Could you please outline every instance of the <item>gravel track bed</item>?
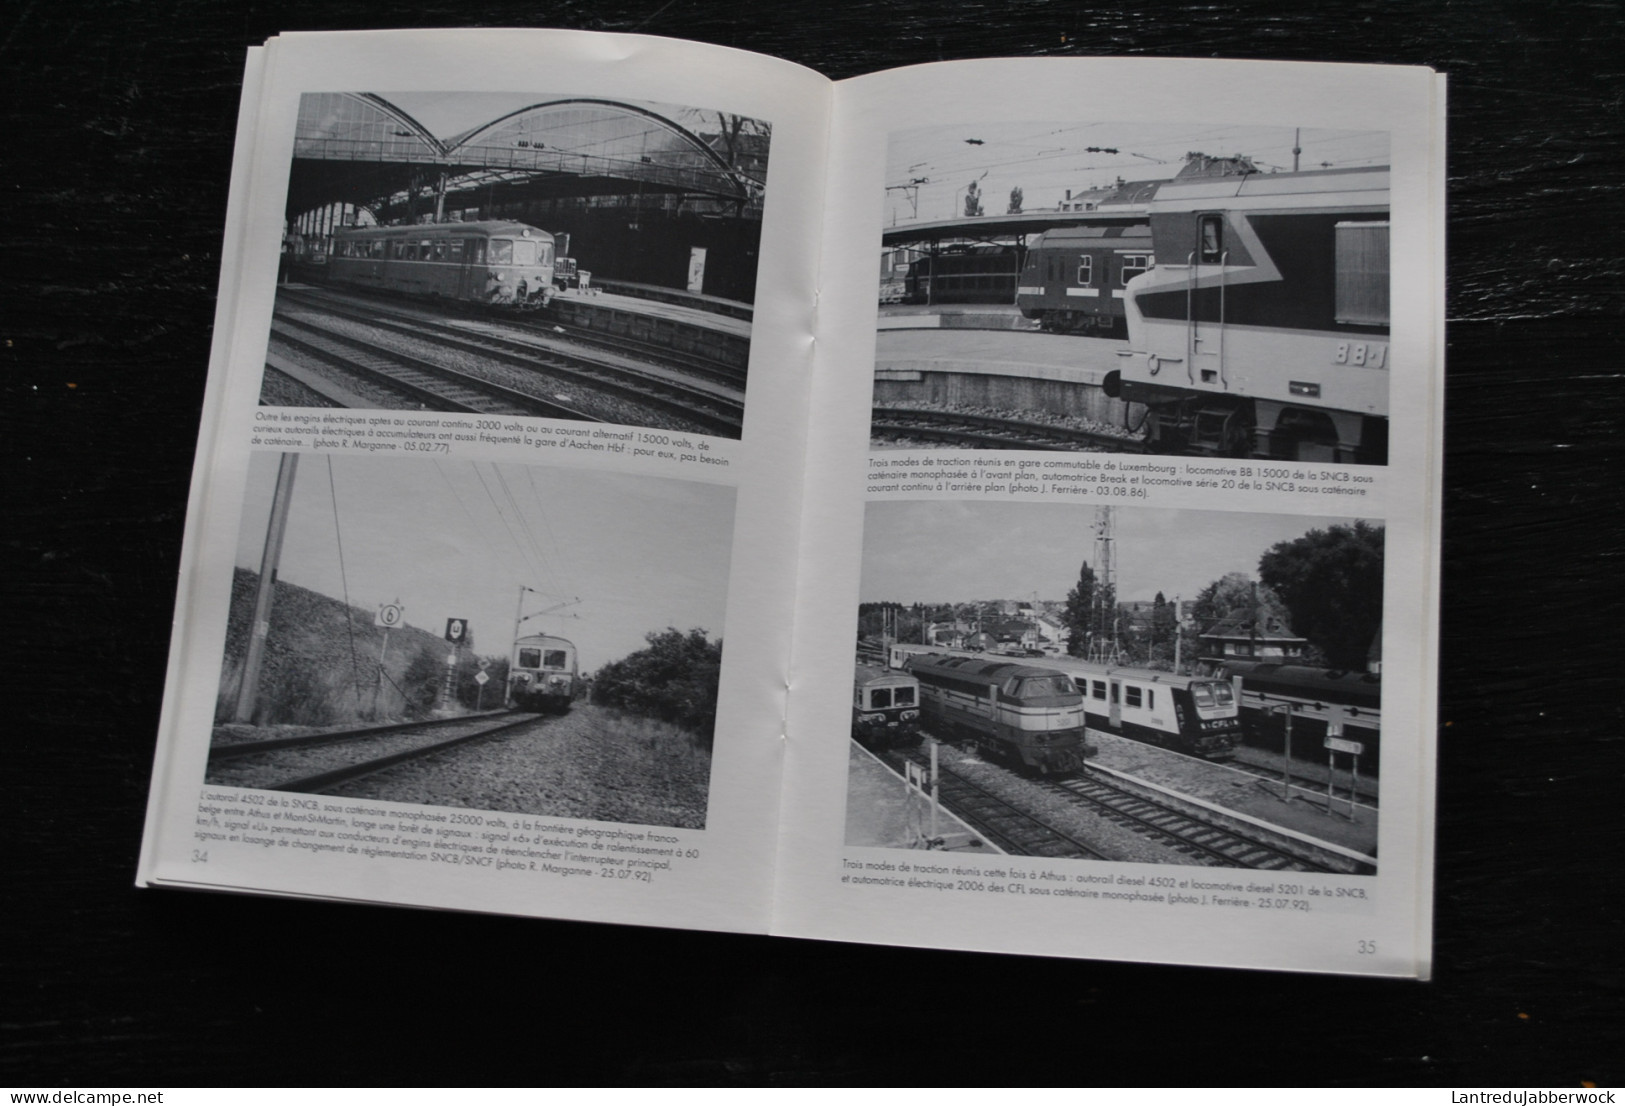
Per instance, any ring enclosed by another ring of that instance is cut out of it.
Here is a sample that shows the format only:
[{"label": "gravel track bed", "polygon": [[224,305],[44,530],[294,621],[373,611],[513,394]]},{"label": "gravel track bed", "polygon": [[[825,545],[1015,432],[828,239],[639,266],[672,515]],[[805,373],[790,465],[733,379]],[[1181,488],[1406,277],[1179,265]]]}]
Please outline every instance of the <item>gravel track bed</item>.
[{"label": "gravel track bed", "polygon": [[[418,400],[402,392],[378,383],[374,377],[350,372],[320,358],[314,357],[307,351],[278,343],[273,333],[271,348],[282,357],[348,390],[370,399],[376,409],[418,409],[422,406]],[[333,406],[332,402],[324,398],[320,406]],[[267,370],[267,379],[272,371]]]},{"label": "gravel track bed", "polygon": [[1004,800],[1057,829],[1088,844],[1111,861],[1194,865],[1202,862],[1157,840],[1140,835],[1085,806],[1079,800],[1052,793],[1033,780],[1025,779],[1003,766],[989,763],[975,753],[944,742],[939,753],[940,763]]},{"label": "gravel track bed", "polygon": [[625,734],[612,712],[579,703],[569,714],[516,730],[492,741],[472,744],[341,785],[329,793],[357,798],[668,827],[704,828],[710,780],[710,754],[685,745],[653,747]]},{"label": "gravel track bed", "polygon": [[[574,376],[550,371],[544,367],[520,368],[495,362],[479,355],[448,348],[430,340],[415,339],[389,330],[322,313],[319,309],[284,307],[278,313],[291,321],[306,321],[329,331],[363,340],[384,350],[402,353],[544,399],[561,402],[605,422],[707,434],[712,433],[693,421],[593,390],[590,383]],[[385,407],[400,408],[404,403],[398,395]]]},{"label": "gravel track bed", "polygon": [[317,745],[278,750],[209,766],[205,782],[216,785],[268,789],[295,779],[340,768],[482,731],[517,719],[478,718],[452,721],[425,729],[357,738],[328,745]]},{"label": "gravel track bed", "polygon": [[259,401],[261,405],[311,408],[334,407],[335,403],[306,385],[266,365],[263,374]]},{"label": "gravel track bed", "polygon": [[[1079,416],[1060,415],[1039,411],[1005,409],[981,406],[944,404],[925,401],[892,401],[876,405],[901,410],[910,410],[943,415],[962,415],[1014,420],[1103,435],[1122,441],[1125,446],[1137,446],[1142,438],[1119,426]],[[1078,451],[1094,451],[1109,452],[1112,448],[1108,444],[1092,445],[1080,442],[1077,446]],[[985,446],[950,446],[946,443],[932,441],[920,443],[923,448],[989,448]],[[888,444],[897,445],[901,438],[887,439]]]}]

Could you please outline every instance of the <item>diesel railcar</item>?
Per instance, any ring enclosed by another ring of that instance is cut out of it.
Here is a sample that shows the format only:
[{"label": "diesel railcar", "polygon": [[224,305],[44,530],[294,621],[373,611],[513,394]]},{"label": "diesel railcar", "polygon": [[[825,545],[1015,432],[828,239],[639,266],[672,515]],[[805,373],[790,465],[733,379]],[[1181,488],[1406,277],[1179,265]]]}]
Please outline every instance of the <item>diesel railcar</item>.
[{"label": "diesel railcar", "polygon": [[1231,758],[1243,732],[1232,684],[1224,678],[1182,675],[1153,670],[1101,665],[1073,658],[1052,658],[1044,662],[1071,676],[1084,697],[1087,725],[1093,729],[1209,759]]},{"label": "diesel railcar", "polygon": [[853,737],[866,744],[886,748],[909,746],[917,743],[920,712],[920,684],[914,676],[880,667],[857,665],[855,671],[852,729]]},{"label": "diesel railcar", "polygon": [[1126,337],[1125,294],[1129,281],[1155,267],[1150,226],[1143,224],[1063,227],[1045,231],[1030,244],[1017,288],[1015,301],[1026,319],[1038,321],[1044,331],[1115,337]]},{"label": "diesel railcar", "polygon": [[1133,279],[1124,291],[1129,347],[1105,383],[1107,393],[1144,406],[1147,443],[1154,451],[1323,462],[1386,463],[1389,413],[1389,174],[1387,168],[1358,168],[1176,180],[1163,183],[1148,204],[1156,266]]},{"label": "diesel railcar", "polygon": [[576,646],[564,638],[547,635],[526,635],[515,639],[510,660],[506,700],[510,707],[560,714],[567,712],[577,696],[580,682]]},{"label": "diesel railcar", "polygon": [[1381,679],[1377,674],[1262,661],[1216,658],[1199,661],[1200,668],[1219,678],[1241,678],[1241,715],[1248,744],[1278,751],[1284,748],[1287,720],[1290,713],[1294,757],[1321,756],[1329,727],[1339,731],[1341,737],[1363,745],[1359,760],[1361,770],[1374,774],[1379,766],[1381,730]]},{"label": "diesel railcar", "polygon": [[1083,699],[1067,674],[1052,669],[993,660],[982,656],[917,653],[907,657],[904,669],[919,681],[922,706],[927,720],[947,731],[962,734],[983,752],[1039,774],[1065,774],[1083,768],[1085,752]]},{"label": "diesel railcar", "polygon": [[554,294],[555,236],[532,226],[515,222],[488,221],[417,226],[341,229],[335,232],[327,279],[335,283],[400,294],[516,309],[533,309],[545,306]]}]

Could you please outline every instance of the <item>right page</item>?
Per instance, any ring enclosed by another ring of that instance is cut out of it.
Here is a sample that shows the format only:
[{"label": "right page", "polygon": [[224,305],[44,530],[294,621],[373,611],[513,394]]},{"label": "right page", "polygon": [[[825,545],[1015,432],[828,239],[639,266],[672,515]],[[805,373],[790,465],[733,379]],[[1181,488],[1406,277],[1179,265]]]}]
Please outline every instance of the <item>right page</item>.
[{"label": "right page", "polygon": [[1429,70],[1366,66],[1125,59],[961,62],[882,73],[836,85],[775,930],[825,938],[1022,953],[1427,977],[1430,957],[1443,285],[1443,80]]}]

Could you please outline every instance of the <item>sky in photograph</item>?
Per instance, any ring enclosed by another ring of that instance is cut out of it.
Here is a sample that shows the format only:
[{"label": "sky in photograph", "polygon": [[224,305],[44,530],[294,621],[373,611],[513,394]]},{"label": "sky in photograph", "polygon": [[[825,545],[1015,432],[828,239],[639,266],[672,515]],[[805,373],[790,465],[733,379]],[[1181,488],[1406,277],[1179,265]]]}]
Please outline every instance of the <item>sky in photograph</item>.
[{"label": "sky in photograph", "polygon": [[[938,603],[994,599],[1063,600],[1078,580],[1081,564],[1094,561],[1095,505],[970,501],[882,501],[867,504],[861,595],[862,602]],[[1166,599],[1194,599],[1200,590],[1225,574],[1239,572],[1256,579],[1259,557],[1272,546],[1336,524],[1352,525],[1354,518],[1122,507],[1114,509],[1119,600],[1152,600],[1160,590]]]},{"label": "sky in photograph", "polygon": [[[1111,185],[1119,176],[1126,180],[1166,179],[1179,172],[1189,151],[1216,156],[1247,155],[1264,171],[1292,169],[1295,130],[1299,130],[1299,168],[1384,166],[1390,158],[1387,132],[1360,132],[1285,126],[1031,121],[996,124],[952,124],[897,132],[888,147],[885,226],[955,217],[963,212],[963,195],[970,181],[979,184],[985,214],[1004,214],[1012,187],[1022,187],[1024,211],[1057,207],[1069,188],[1074,192]],[[917,184],[917,215],[908,185]]]},{"label": "sky in photograph", "polygon": [[[521,583],[537,591],[524,599],[526,615],[578,597],[580,603],[528,622],[523,632],[557,633],[577,643],[584,671],[644,647],[646,632],[701,627],[714,639],[722,635],[736,493],[725,486],[573,469],[432,460],[306,455],[301,456],[278,578],[341,600],[347,584],[350,605],[367,610],[399,600],[408,624],[440,635],[448,618],[468,618],[478,654],[506,654],[511,639]],[[235,563],[258,571],[280,454],[259,452],[253,455]]]}]

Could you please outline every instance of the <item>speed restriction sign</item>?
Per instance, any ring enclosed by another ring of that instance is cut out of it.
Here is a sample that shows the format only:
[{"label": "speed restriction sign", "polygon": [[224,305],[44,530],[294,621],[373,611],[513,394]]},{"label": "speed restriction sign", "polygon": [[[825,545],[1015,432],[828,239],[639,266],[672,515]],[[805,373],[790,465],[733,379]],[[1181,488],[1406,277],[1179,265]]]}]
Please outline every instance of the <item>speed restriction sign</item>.
[{"label": "speed restriction sign", "polygon": [[398,603],[391,604],[380,604],[375,615],[375,625],[387,629],[397,627],[402,624],[405,609]]}]

